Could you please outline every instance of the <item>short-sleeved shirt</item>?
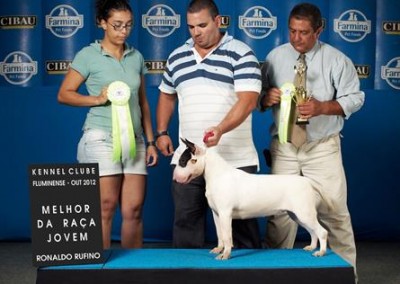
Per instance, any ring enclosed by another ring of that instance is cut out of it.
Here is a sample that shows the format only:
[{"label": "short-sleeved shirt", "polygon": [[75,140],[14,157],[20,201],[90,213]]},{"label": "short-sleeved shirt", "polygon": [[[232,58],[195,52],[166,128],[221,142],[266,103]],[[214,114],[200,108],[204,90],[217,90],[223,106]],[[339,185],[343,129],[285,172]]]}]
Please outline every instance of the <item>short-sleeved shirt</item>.
[{"label": "short-sleeved shirt", "polygon": [[[250,47],[225,33],[218,46],[202,59],[194,49],[193,39],[189,39],[186,43],[172,52],[169,57],[159,90],[165,93],[178,96],[179,108],[179,137],[187,139],[199,145],[204,145],[202,141],[205,130],[220,123],[238,100],[236,92],[250,91],[259,93],[261,89],[261,74],[258,61]],[[235,168],[254,165],[259,165],[258,156],[252,139],[252,115],[250,114],[238,127],[224,134],[216,148],[217,152]],[[176,150],[171,163],[175,164],[186,147],[180,140],[180,145]]]},{"label": "short-sleeved shirt", "polygon": [[[124,53],[121,60],[117,60],[101,48],[100,42],[96,41],[78,52],[73,61],[70,67],[78,72],[85,78],[87,91],[92,96],[99,96],[103,87],[108,85],[115,81],[124,81],[130,88],[131,92],[131,96],[129,101],[129,105],[135,133],[138,136],[143,133],[141,118],[142,116],[139,101],[139,89],[141,82],[141,76],[147,72],[142,54],[137,50],[131,47],[126,44]],[[106,105],[93,107],[89,109],[83,128],[100,129],[111,132],[112,128],[112,123],[111,104],[107,103]]]}]

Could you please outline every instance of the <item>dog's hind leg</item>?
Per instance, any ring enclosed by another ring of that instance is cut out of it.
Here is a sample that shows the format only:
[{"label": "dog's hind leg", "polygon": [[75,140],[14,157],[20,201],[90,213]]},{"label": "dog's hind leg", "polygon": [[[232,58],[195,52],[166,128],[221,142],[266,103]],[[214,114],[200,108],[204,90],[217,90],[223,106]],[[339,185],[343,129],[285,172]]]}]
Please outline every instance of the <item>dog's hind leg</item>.
[{"label": "dog's hind leg", "polygon": [[311,251],[315,250],[317,247],[318,241],[318,237],[314,231],[312,230],[308,230],[309,234],[310,232],[311,239],[311,243],[303,248],[304,250]]},{"label": "dog's hind leg", "polygon": [[320,244],[320,250],[314,253],[313,255],[316,256],[321,256],[325,255],[327,247],[328,231],[325,229],[318,223],[316,235],[317,233]]},{"label": "dog's hind leg", "polygon": [[319,223],[316,214],[311,212],[306,212],[306,214],[296,215],[297,219],[297,222],[309,232],[311,237],[311,242],[309,246],[304,247],[304,250],[311,251],[316,250],[318,243],[318,239],[320,242],[320,250],[312,254],[315,256],[321,256],[325,255],[326,251],[327,239],[327,232]]},{"label": "dog's hind leg", "polygon": [[327,244],[327,238],[328,232],[319,224],[317,220],[314,223],[316,224],[311,228],[305,224],[303,227],[310,233],[311,237],[311,244],[303,248],[304,250],[311,251],[315,250],[317,246],[319,239],[320,245],[320,250],[313,253],[314,256],[318,257],[323,256],[326,254]]}]

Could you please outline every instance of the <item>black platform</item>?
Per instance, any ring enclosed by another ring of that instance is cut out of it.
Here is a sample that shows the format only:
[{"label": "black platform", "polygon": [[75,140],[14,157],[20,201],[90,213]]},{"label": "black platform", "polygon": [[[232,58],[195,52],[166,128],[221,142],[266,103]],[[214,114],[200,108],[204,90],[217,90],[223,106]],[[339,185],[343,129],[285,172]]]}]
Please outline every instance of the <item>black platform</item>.
[{"label": "black platform", "polygon": [[311,253],[300,249],[286,250],[251,250],[245,249],[233,250],[232,258],[224,261],[214,259],[215,255],[204,249],[139,249],[135,250],[110,250],[106,252],[106,262],[101,264],[55,266],[38,268],[36,284],[64,283],[73,284],[77,283],[90,284],[148,283],[188,284],[219,284],[223,283],[236,284],[256,284],[260,283],[286,284],[290,283],[303,284],[321,283],[328,284],[354,284],[354,275],[353,268],[346,262],[330,250],[325,257],[314,257]]}]

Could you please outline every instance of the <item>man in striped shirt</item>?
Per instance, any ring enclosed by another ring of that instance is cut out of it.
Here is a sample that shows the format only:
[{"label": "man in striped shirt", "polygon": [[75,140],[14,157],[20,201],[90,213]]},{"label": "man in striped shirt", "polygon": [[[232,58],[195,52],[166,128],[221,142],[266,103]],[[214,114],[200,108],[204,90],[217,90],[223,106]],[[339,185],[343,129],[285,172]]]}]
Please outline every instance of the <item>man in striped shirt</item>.
[{"label": "man in striped shirt", "polygon": [[[259,165],[258,157],[252,138],[252,119],[251,112],[255,109],[261,88],[261,77],[258,62],[252,50],[245,44],[220,31],[221,17],[213,0],[192,0],[187,9],[187,22],[191,38],[171,53],[168,59],[162,81],[159,87],[160,93],[157,111],[157,145],[162,154],[172,157],[171,165],[175,165],[186,146],[181,143],[175,151],[167,131],[177,100],[179,115],[179,137],[185,138],[199,145],[205,144],[206,147],[212,147],[233,166],[255,174]],[[173,235],[173,247],[203,247],[205,240],[205,227],[207,204],[205,196],[205,182],[203,177],[198,177],[188,184],[179,184],[173,181],[172,191],[175,208]],[[236,247],[257,248],[261,246],[258,224],[256,219],[233,221],[233,240]],[[203,143],[203,138],[207,132],[213,134]]]}]

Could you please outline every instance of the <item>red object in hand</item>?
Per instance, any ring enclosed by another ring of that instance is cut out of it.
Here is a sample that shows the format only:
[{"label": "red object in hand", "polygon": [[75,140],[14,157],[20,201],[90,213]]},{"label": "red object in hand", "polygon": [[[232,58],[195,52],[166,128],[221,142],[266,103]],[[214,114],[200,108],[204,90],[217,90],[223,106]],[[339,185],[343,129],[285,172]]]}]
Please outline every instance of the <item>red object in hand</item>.
[{"label": "red object in hand", "polygon": [[214,135],[215,134],[211,131],[209,132],[208,132],[204,135],[203,142],[206,143],[207,143],[209,137],[213,137]]}]

